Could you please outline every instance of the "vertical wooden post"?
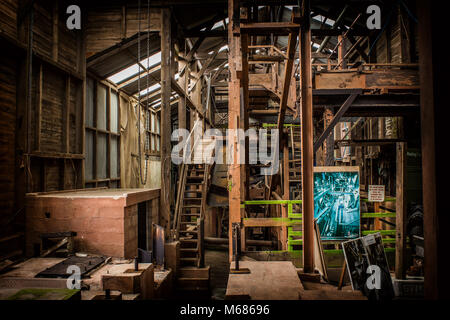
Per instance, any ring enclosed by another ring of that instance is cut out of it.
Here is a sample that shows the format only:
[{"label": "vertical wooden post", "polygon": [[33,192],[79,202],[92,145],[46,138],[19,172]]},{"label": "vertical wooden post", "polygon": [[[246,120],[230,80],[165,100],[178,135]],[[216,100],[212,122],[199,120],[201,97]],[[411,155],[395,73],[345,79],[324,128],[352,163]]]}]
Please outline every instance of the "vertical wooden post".
[{"label": "vertical wooden post", "polygon": [[[181,97],[180,98],[178,104],[178,128],[181,129],[186,129],[186,107],[185,98]],[[185,61],[180,59],[179,63],[179,67],[178,69],[180,72],[184,68],[185,70],[184,75],[179,78],[178,83],[180,86],[184,91],[184,92],[188,92],[187,87],[188,79],[187,64]],[[184,58],[186,56],[182,53],[180,53],[180,56]]]},{"label": "vertical wooden post", "polygon": [[58,23],[59,19],[58,8],[58,1],[53,1],[53,5],[52,20],[53,21],[52,28],[52,58],[54,61],[58,61],[58,50],[59,44],[58,46],[59,38],[59,34]]},{"label": "vertical wooden post", "polygon": [[[323,145],[324,161],[324,165],[327,166],[333,166],[334,164],[334,129],[328,136]],[[326,129],[333,118],[334,114],[332,108],[325,108],[324,115],[323,113],[324,123],[324,129]]]},{"label": "vertical wooden post", "polygon": [[301,139],[302,151],[301,156],[302,178],[302,200],[303,228],[303,266],[304,272],[314,272],[314,227],[313,223],[314,215],[313,188],[313,159],[314,155],[313,148],[313,124],[312,91],[311,49],[310,11],[310,4],[309,0],[303,0],[302,15],[304,22],[301,27],[299,36],[300,68],[301,102]]},{"label": "vertical wooden post", "polygon": [[[228,26],[229,62],[230,80],[228,84],[228,94],[229,98],[228,107],[228,127],[231,132],[243,127],[244,115],[242,104],[243,94],[241,94],[241,78],[243,71],[240,33],[239,22],[240,15],[239,8],[239,1],[235,0],[228,0],[228,6],[229,22]],[[232,223],[240,222],[244,211],[241,207],[241,203],[244,199],[244,192],[245,166],[239,163],[239,156],[242,151],[239,143],[237,135],[232,135],[232,141],[228,141],[231,147],[226,151],[231,153],[233,159],[233,163],[228,165],[228,180],[229,202],[229,260],[232,261]],[[243,237],[245,242],[245,236]]]},{"label": "vertical wooden post", "polygon": [[395,275],[396,279],[404,279],[406,275],[406,236],[407,214],[406,187],[406,178],[407,170],[406,172],[407,156],[406,150],[407,148],[406,143],[402,142],[396,144],[396,243],[395,266]]},{"label": "vertical wooden post", "polygon": [[[432,3],[428,1],[417,1],[419,43],[420,93],[421,133],[423,197],[424,213],[424,249],[426,260],[424,267],[424,287],[425,299],[449,298],[449,293],[448,289],[450,280],[447,274],[447,266],[444,262],[448,255],[447,251],[448,237],[445,231],[449,224],[449,218],[445,208],[447,204],[445,191],[438,192],[437,183],[442,182],[446,179],[445,171],[448,171],[445,157],[438,157],[436,153],[442,144],[446,140],[445,135],[438,135],[438,128],[443,129],[446,124],[448,118],[444,116],[445,103],[440,103],[447,99],[445,91],[445,82],[438,81],[439,77],[446,73],[446,68],[435,68],[446,54],[436,52],[440,47],[430,35],[439,27],[434,21],[440,21],[446,14],[446,10],[436,10]],[[438,176],[439,168],[443,169]]]},{"label": "vertical wooden post", "polygon": [[62,126],[63,130],[63,136],[62,134],[63,139],[62,144],[64,146],[62,152],[67,153],[69,153],[70,148],[69,143],[70,145],[70,133],[69,135],[70,129],[69,123],[70,115],[70,107],[71,85],[71,78],[68,74],[68,76],[66,76],[65,100],[65,104],[63,112],[63,122]]},{"label": "vertical wooden post", "polygon": [[171,87],[171,69],[170,65],[171,33],[171,20],[170,9],[166,8],[161,8],[161,29],[160,33],[161,39],[161,168],[161,204],[160,208],[161,216],[160,223],[165,229],[166,236],[170,236],[170,203],[171,183],[170,179],[171,157],[171,109],[170,105]]},{"label": "vertical wooden post", "polygon": [[346,62],[344,61],[344,57],[346,53],[345,42],[345,40],[342,35],[339,35],[338,38],[338,42],[340,42],[340,44],[338,47],[338,62],[339,66],[338,69],[346,69]]},{"label": "vertical wooden post", "polygon": [[39,68],[38,81],[36,87],[36,109],[35,130],[35,149],[36,151],[40,151],[41,136],[41,130],[42,108],[42,102],[43,80],[43,67],[42,63],[40,63]]},{"label": "vertical wooden post", "polygon": [[[289,200],[289,156],[288,139],[288,135],[286,131],[284,138],[283,147],[283,200]],[[281,229],[281,234],[282,250],[287,250],[287,227],[283,226]],[[282,217],[287,219],[288,215],[288,209],[287,205],[282,205]]]},{"label": "vertical wooden post", "polygon": [[[77,69],[82,75],[83,79],[80,86],[78,88],[76,99],[77,106],[76,111],[76,125],[77,129],[76,138],[77,153],[85,154],[85,122],[84,122],[86,110],[86,47],[86,28],[82,28],[77,35],[77,46],[78,50],[77,59]],[[77,188],[85,188],[85,158],[81,160],[81,171],[78,176],[78,183]],[[82,21],[86,21],[87,17],[86,10],[82,10]],[[120,117],[120,110],[119,115]]]}]

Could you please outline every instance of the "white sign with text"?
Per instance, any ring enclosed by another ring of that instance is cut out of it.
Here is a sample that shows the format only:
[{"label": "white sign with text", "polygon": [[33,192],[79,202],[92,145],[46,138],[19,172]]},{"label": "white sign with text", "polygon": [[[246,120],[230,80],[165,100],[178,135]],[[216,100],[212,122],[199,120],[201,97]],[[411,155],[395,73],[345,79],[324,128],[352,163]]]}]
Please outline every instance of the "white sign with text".
[{"label": "white sign with text", "polygon": [[383,185],[369,185],[369,187],[368,198],[369,202],[383,202],[385,199],[385,186]]}]

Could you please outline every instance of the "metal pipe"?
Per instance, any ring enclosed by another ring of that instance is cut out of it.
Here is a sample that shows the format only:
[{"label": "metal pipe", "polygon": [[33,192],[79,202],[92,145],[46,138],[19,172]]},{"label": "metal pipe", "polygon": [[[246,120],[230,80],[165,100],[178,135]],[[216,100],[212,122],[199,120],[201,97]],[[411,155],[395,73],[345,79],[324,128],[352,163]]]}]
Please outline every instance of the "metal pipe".
[{"label": "metal pipe", "polygon": [[[340,22],[344,16],[345,13],[348,7],[346,4],[344,8],[336,20],[331,29],[332,30],[338,29],[337,28],[340,23]],[[316,53],[320,53],[329,41],[331,38],[331,36],[326,36],[322,42],[319,47],[316,51]],[[312,63],[314,62],[316,58],[312,58]]]}]

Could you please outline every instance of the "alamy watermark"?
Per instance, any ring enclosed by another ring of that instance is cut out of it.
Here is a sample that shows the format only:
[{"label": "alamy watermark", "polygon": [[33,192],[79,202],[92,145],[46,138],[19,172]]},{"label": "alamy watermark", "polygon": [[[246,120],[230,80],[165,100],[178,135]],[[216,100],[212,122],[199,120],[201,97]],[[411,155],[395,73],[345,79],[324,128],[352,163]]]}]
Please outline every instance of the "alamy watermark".
[{"label": "alamy watermark", "polygon": [[[261,129],[257,132],[254,128],[246,131],[242,129],[227,129],[225,135],[219,129],[210,129],[202,133],[200,128],[195,126],[191,133],[185,129],[178,129],[173,132],[171,137],[172,141],[178,141],[179,143],[173,147],[171,155],[172,162],[177,165],[182,163],[189,164],[225,164],[229,165],[238,164],[247,164],[254,165],[260,163],[265,166],[261,168],[261,175],[273,175],[278,173],[279,167],[279,129]],[[248,138],[248,158],[246,162],[246,138]],[[223,151],[226,146],[225,156]]]}]

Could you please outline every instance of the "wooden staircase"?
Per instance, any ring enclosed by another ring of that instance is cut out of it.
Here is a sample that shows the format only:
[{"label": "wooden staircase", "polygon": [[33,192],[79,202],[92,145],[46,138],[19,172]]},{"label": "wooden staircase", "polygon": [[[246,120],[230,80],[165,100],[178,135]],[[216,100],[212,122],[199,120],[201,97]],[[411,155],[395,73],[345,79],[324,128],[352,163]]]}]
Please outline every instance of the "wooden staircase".
[{"label": "wooden staircase", "polygon": [[289,146],[291,150],[290,154],[289,165],[289,179],[290,195],[290,199],[301,199],[301,135],[300,128],[291,126],[289,129]]},{"label": "wooden staircase", "polygon": [[203,164],[187,164],[185,170],[184,187],[180,188],[180,195],[178,209],[178,217],[177,238],[180,242],[180,266],[192,266],[201,267],[203,264],[203,248],[202,244],[204,209],[206,197],[206,186],[207,176],[206,169],[207,165]]},{"label": "wooden staircase", "polygon": [[176,208],[177,212],[177,231],[176,236],[180,243],[180,268],[176,282],[177,284],[177,291],[181,294],[187,291],[202,295],[209,296],[209,267],[204,267],[204,248],[203,244],[204,232],[204,219],[206,202],[207,190],[209,183],[210,168],[208,164],[183,164],[181,170],[182,174],[179,183],[179,194]]}]

